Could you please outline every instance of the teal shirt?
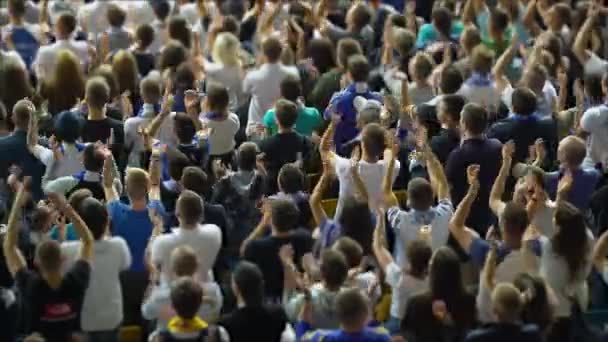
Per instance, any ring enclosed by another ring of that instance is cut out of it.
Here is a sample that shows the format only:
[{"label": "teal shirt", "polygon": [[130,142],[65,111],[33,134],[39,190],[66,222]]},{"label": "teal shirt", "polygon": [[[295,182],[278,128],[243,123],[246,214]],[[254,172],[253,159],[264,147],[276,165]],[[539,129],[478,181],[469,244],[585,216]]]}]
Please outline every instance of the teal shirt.
[{"label": "teal shirt", "polygon": [[[429,23],[422,25],[419,31],[417,39],[416,45],[418,49],[423,49],[427,46],[437,41],[439,37],[439,35],[435,28],[432,24]],[[460,21],[453,21],[452,23],[450,37],[451,38],[456,41],[458,40],[461,34],[464,29],[464,24]]]},{"label": "teal shirt", "polygon": [[[75,241],[79,240],[78,234],[76,232],[72,223],[70,223],[66,225],[66,236],[65,241]],[[57,226],[53,226],[49,234],[49,235],[52,240],[59,241],[59,230]]]},{"label": "teal shirt", "polygon": [[[295,124],[295,131],[300,134],[306,136],[311,136],[313,132],[321,126],[321,117],[319,112],[316,108],[312,107],[299,106],[298,111],[298,117]],[[278,132],[278,128],[275,117],[275,108],[268,110],[264,116],[263,123],[264,127],[270,130],[270,134],[274,135]]]}]

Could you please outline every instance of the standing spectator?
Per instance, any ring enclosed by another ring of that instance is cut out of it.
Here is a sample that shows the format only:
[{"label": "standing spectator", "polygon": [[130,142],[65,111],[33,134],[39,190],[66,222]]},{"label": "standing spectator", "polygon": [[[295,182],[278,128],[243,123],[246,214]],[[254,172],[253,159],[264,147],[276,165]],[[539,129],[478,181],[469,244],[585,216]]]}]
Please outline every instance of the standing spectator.
[{"label": "standing spectator", "polygon": [[240,124],[239,117],[230,110],[230,97],[229,90],[226,86],[218,84],[211,84],[207,86],[207,97],[204,105],[206,113],[201,116],[203,127],[208,130],[207,134],[210,162],[216,159],[220,159],[224,164],[228,165],[232,164],[234,154],[233,152],[236,145],[235,137],[240,128]]},{"label": "standing spectator", "polygon": [[101,34],[109,28],[108,18],[106,14],[111,4],[113,3],[100,0],[93,0],[93,1],[80,7],[78,11],[78,24],[88,35],[87,39],[90,41],[96,41],[99,35]]},{"label": "standing spectator", "polygon": [[39,91],[40,96],[48,102],[47,107],[48,112],[52,115],[56,115],[63,111],[71,110],[74,106],[79,105],[78,100],[84,98],[85,92],[85,77],[81,67],[77,56],[69,50],[65,49],[57,53],[56,57],[56,61],[53,68],[44,78],[38,77],[41,81]]},{"label": "standing spectator", "polygon": [[461,139],[459,126],[461,118],[461,112],[466,102],[466,99],[460,95],[449,94],[444,96],[438,101],[437,108],[437,117],[441,125],[441,129],[438,135],[433,136],[430,141],[430,145],[433,152],[441,163],[445,166],[449,156],[452,151],[460,146]]},{"label": "standing spectator", "polygon": [[105,58],[104,53],[113,54],[117,51],[123,49],[128,49],[131,44],[132,38],[131,33],[127,31],[124,27],[127,15],[125,11],[115,4],[110,4],[106,11],[107,20],[109,27],[105,32],[103,32],[97,40],[97,48],[102,54],[101,58]]},{"label": "standing spectator", "polygon": [[155,56],[150,50],[150,49],[155,37],[155,31],[148,22],[137,27],[135,34],[135,43],[132,47],[131,50],[136,60],[140,78],[146,77],[150,71],[154,70],[156,61]]},{"label": "standing spectator", "polygon": [[[608,170],[608,154],[602,146],[607,146],[608,140],[608,107],[605,103],[606,95],[605,91],[608,91],[608,75],[606,73],[601,80],[597,79],[593,82],[592,77],[587,78],[585,82],[585,87],[588,97],[600,103],[586,110],[583,115],[580,122],[580,129],[587,138],[587,156],[583,165],[585,168],[597,168],[602,171]],[[590,91],[593,91],[591,84],[596,84],[594,94],[589,94]],[[600,81],[602,86],[596,86]]]},{"label": "standing spectator", "polygon": [[6,41],[10,41],[10,43],[20,56],[28,69],[31,67],[40,46],[40,42],[39,41],[41,33],[38,26],[34,26],[25,22],[26,10],[26,2],[22,0],[9,0],[8,4],[9,24],[2,28],[2,35]]}]

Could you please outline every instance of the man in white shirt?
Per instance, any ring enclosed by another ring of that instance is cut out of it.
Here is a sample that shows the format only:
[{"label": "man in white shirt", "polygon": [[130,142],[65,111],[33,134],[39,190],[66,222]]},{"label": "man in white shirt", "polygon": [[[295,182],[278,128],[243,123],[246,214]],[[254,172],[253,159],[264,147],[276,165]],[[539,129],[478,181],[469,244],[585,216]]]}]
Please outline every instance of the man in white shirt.
[{"label": "man in white shirt", "polygon": [[297,68],[292,66],[286,66],[280,63],[280,59],[283,49],[281,41],[274,37],[269,37],[262,43],[262,47],[264,63],[257,69],[248,73],[244,80],[243,87],[245,92],[252,95],[248,115],[248,122],[246,132],[248,137],[253,138],[261,138],[264,131],[263,120],[264,115],[273,105],[276,100],[280,98],[280,83],[289,75],[293,75],[299,79],[299,74]]},{"label": "man in white shirt", "polygon": [[98,35],[106,31],[109,27],[106,13],[108,6],[115,1],[107,0],[94,0],[94,1],[79,8],[78,13],[78,23],[87,34],[89,41],[96,41]]},{"label": "man in white shirt", "polygon": [[603,91],[608,84],[608,76],[603,76],[600,82],[600,76],[589,76],[585,81],[585,91],[588,97],[595,103],[599,103],[599,105],[593,106],[585,111],[581,119],[580,124],[581,129],[587,137],[587,155],[583,163],[584,167],[589,168],[600,167],[604,170],[608,170],[608,105],[605,104],[606,95]]},{"label": "man in white shirt", "polygon": [[194,250],[198,258],[199,264],[199,269],[197,273],[203,282],[213,280],[213,276],[211,270],[215,262],[221,246],[221,230],[216,225],[210,224],[200,224],[203,217],[203,199],[195,193],[186,189],[181,194],[176,205],[176,209],[179,226],[169,234],[162,235],[155,239],[151,246],[151,257],[152,263],[161,271],[161,281],[165,282],[169,279],[170,273],[170,267],[169,262],[172,251],[180,245],[188,245]]},{"label": "man in white shirt", "polygon": [[55,29],[56,43],[41,47],[38,51],[37,56],[33,63],[32,67],[38,79],[45,79],[49,77],[54,69],[59,51],[63,49],[71,50],[78,58],[82,66],[85,70],[90,61],[89,45],[85,42],[72,40],[72,36],[76,28],[77,23],[74,15],[67,12],[65,12],[60,15],[55,24]]}]

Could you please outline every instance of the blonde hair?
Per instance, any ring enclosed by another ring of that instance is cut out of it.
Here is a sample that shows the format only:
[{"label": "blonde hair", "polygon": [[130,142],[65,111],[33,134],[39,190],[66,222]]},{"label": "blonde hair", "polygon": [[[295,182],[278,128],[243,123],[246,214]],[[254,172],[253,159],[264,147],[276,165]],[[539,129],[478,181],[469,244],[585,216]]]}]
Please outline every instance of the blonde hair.
[{"label": "blonde hair", "polygon": [[218,62],[226,66],[239,66],[240,62],[239,58],[240,44],[238,38],[231,33],[227,32],[223,32],[218,35],[213,45],[212,54],[214,61]]},{"label": "blonde hair", "polygon": [[112,71],[116,78],[118,85],[119,95],[126,91],[130,91],[132,94],[138,92],[138,70],[137,63],[134,56],[130,51],[124,50],[119,50],[114,56],[112,60]]},{"label": "blonde hair", "polygon": [[126,176],[126,183],[128,196],[136,199],[140,199],[146,196],[148,189],[150,180],[148,173],[144,170],[140,168],[128,168]]},{"label": "blonde hair", "polygon": [[523,300],[520,292],[513,284],[507,283],[497,284],[491,295],[492,303],[495,313],[501,320],[517,320],[520,316],[523,309]]},{"label": "blonde hair", "polygon": [[76,103],[77,99],[83,99],[85,92],[85,78],[83,70],[76,55],[71,50],[63,49],[58,53],[54,71],[48,81],[44,83],[44,89],[43,94],[49,101],[49,105],[50,109],[55,111],[68,110]]}]

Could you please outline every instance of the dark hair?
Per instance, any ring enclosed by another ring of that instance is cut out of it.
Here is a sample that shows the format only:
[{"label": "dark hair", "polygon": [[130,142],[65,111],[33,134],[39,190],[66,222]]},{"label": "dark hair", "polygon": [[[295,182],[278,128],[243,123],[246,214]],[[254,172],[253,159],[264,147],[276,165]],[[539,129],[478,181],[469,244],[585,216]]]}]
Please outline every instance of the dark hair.
[{"label": "dark hair", "polygon": [[174,115],[174,130],[179,142],[183,144],[188,144],[192,142],[192,140],[196,133],[196,129],[192,120],[188,115],[184,113],[179,112]]},{"label": "dark hair", "polygon": [[362,145],[365,149],[368,154],[375,157],[380,158],[385,148],[385,129],[380,125],[376,123],[370,123],[363,128],[361,140]]},{"label": "dark hair", "polygon": [[65,111],[57,114],[54,125],[55,133],[58,140],[68,143],[75,143],[80,136],[81,125],[81,121],[77,114],[69,111]]},{"label": "dark hair", "polygon": [[81,203],[79,207],[78,213],[91,232],[95,240],[100,240],[106,232],[109,220],[107,209],[100,201],[92,197],[86,197]]},{"label": "dark hair", "polygon": [[352,268],[357,267],[361,264],[363,257],[363,248],[358,242],[351,238],[347,236],[342,236],[335,241],[332,248],[338,251],[343,254],[346,259],[347,265],[348,263],[348,268]]},{"label": "dark hair", "polygon": [[155,15],[161,22],[164,22],[169,15],[171,10],[171,7],[168,1],[164,0],[160,0],[158,1],[154,1],[150,3],[152,3],[152,7]]},{"label": "dark hair", "polygon": [[488,122],[487,113],[486,109],[478,104],[472,103],[467,103],[463,108],[461,114],[461,118],[464,123],[465,129],[471,133],[477,135],[484,133],[487,127]]},{"label": "dark hair", "polygon": [[355,4],[352,10],[352,16],[353,24],[356,30],[360,30],[364,27],[369,24],[372,16],[370,9],[367,4],[361,2]]},{"label": "dark hair", "polygon": [[590,75],[584,78],[584,89],[586,94],[593,103],[602,103],[604,96],[602,89],[602,76],[598,75]]},{"label": "dark hair", "polygon": [[207,84],[207,103],[212,111],[224,112],[228,108],[230,99],[228,90],[225,86],[218,83],[212,83]]},{"label": "dark hair", "polygon": [[275,229],[280,232],[287,232],[295,228],[298,221],[299,215],[299,211],[297,207],[294,202],[288,199],[279,198],[271,201],[272,224]]},{"label": "dark hair", "polygon": [[50,272],[57,272],[61,271],[62,261],[62,255],[61,248],[58,242],[53,240],[48,240],[40,243],[36,248],[36,260],[40,267],[41,271]]},{"label": "dark hair", "polygon": [[159,60],[159,69],[161,72],[167,69],[175,70],[179,65],[188,60],[188,51],[181,42],[173,40],[167,43],[163,49],[160,55]]},{"label": "dark hair", "polygon": [[455,94],[461,87],[464,81],[461,71],[454,66],[450,65],[443,70],[440,75],[439,89],[440,89],[442,94]]},{"label": "dark hair", "polygon": [[455,94],[447,94],[449,95],[442,96],[440,101],[444,103],[446,114],[454,121],[458,123],[460,121],[461,113],[463,108],[466,103],[466,99],[463,96]]},{"label": "dark hair", "polygon": [[529,220],[528,215],[526,209],[523,205],[516,202],[511,201],[506,203],[505,207],[501,215],[502,225],[505,232],[509,232],[514,237],[522,236],[527,228],[529,224]]},{"label": "dark hair", "polygon": [[455,312],[455,308],[458,306],[466,292],[463,282],[460,261],[456,253],[451,248],[443,246],[436,250],[432,259],[429,270],[429,286],[432,298],[445,301],[449,312]]},{"label": "dark hair", "polygon": [[258,148],[256,144],[252,142],[244,142],[239,148],[237,152],[237,159],[238,169],[245,171],[250,171],[255,170],[258,151]]},{"label": "dark hair", "polygon": [[261,271],[257,265],[247,261],[241,261],[235,268],[232,274],[233,281],[237,288],[240,295],[247,306],[261,306],[264,299],[264,278]]},{"label": "dark hair", "polygon": [[417,239],[409,242],[406,248],[406,252],[407,256],[410,266],[410,274],[414,277],[421,279],[425,277],[428,271],[429,266],[429,262],[432,256],[432,250],[429,244],[423,240]]},{"label": "dark hair", "polygon": [[495,56],[494,52],[483,45],[480,44],[475,47],[472,52],[471,59],[471,65],[473,70],[480,73],[487,74],[491,73],[492,66]]},{"label": "dark hair", "polygon": [[367,317],[370,309],[368,300],[362,292],[357,288],[351,288],[342,291],[337,295],[335,301],[336,315],[341,325],[347,326],[356,325]]},{"label": "dark hair", "polygon": [[140,41],[141,45],[141,48],[148,48],[153,42],[155,38],[155,34],[156,34],[153,28],[150,24],[145,23],[140,25],[136,28],[136,32],[135,34],[136,38]]},{"label": "dark hair", "polygon": [[513,283],[523,295],[524,299],[524,305],[521,320],[526,324],[534,324],[538,326],[541,331],[543,331],[549,327],[553,321],[553,311],[549,299],[545,282],[541,277],[523,273],[521,273],[514,279]]},{"label": "dark hair", "polygon": [[76,29],[77,25],[77,19],[75,15],[69,12],[64,12],[59,15],[56,24],[57,25],[61,27],[65,30],[64,34],[69,34],[73,33]]},{"label": "dark hair", "polygon": [[432,206],[434,197],[432,188],[429,182],[425,178],[417,177],[410,180],[407,187],[407,195],[411,208],[417,210],[423,211],[428,210]]},{"label": "dark hair", "polygon": [[288,100],[282,99],[278,99],[275,105],[275,116],[278,124],[283,128],[292,128],[295,124],[298,117],[298,110],[297,105],[293,102]]},{"label": "dark hair", "polygon": [[489,20],[493,28],[500,32],[504,32],[508,27],[510,22],[508,14],[506,12],[499,8],[495,8],[490,11],[490,16]]},{"label": "dark hair", "polygon": [[436,7],[432,12],[432,22],[437,31],[445,37],[450,38],[451,36],[452,18],[452,14],[447,8],[443,7]]},{"label": "dark hair", "polygon": [[238,37],[239,36],[240,28],[240,24],[237,18],[232,15],[229,15],[224,17],[222,24],[222,29],[221,27],[220,33],[222,32],[226,32],[231,33]]},{"label": "dark hair", "polygon": [[514,90],[512,96],[512,104],[513,112],[525,116],[529,116],[535,113],[537,106],[537,99],[535,93],[531,89],[527,88],[519,87]]},{"label": "dark hair", "polygon": [[18,62],[11,59],[7,59],[5,58],[2,63],[2,71],[0,74],[0,97],[9,110],[20,100],[26,98],[32,98],[34,94],[34,90],[31,85],[28,71]]},{"label": "dark hair", "polygon": [[337,47],[337,60],[340,66],[341,67],[346,69],[348,66],[348,61],[352,56],[359,55],[363,53],[360,43],[356,40],[352,38],[344,38],[339,41]]},{"label": "dark hair", "polygon": [[99,109],[103,108],[105,104],[109,103],[110,97],[110,89],[105,79],[101,77],[97,76],[88,80],[86,84],[86,94],[87,104],[91,107]]},{"label": "dark hair", "polygon": [[50,208],[45,205],[40,206],[36,206],[33,210],[31,214],[30,221],[31,219],[30,231],[34,232],[38,232],[45,233],[45,230],[49,228],[47,225],[50,218],[51,218],[52,212]]},{"label": "dark hair", "polygon": [[587,259],[586,254],[589,248],[589,240],[584,216],[578,208],[568,202],[558,202],[555,214],[555,223],[558,229],[551,239],[554,252],[559,256],[564,258],[568,266],[570,279],[576,279]]},{"label": "dark hair", "polygon": [[299,79],[292,75],[287,75],[280,84],[280,90],[281,96],[285,99],[290,101],[295,102],[302,96],[302,91],[301,84]]},{"label": "dark hair", "polygon": [[113,27],[121,27],[125,24],[126,18],[126,12],[121,8],[117,5],[114,4],[110,4],[107,9],[106,16],[109,24]]},{"label": "dark hair", "polygon": [[8,3],[8,8],[9,14],[14,16],[17,17],[22,17],[26,14],[25,0],[9,0]]},{"label": "dark hair", "polygon": [[348,60],[348,71],[354,83],[355,82],[367,82],[369,77],[370,66],[365,56],[361,55],[352,55]]},{"label": "dark hair", "polygon": [[288,163],[281,167],[277,178],[279,186],[285,194],[294,194],[300,191],[304,191],[305,187],[305,176],[301,169],[294,164]]},{"label": "dark hair", "polygon": [[170,296],[172,305],[175,311],[180,318],[191,319],[197,316],[199,309],[202,304],[203,294],[203,290],[200,284],[190,277],[183,277],[174,281],[171,286]]},{"label": "dark hair", "polygon": [[192,191],[188,190],[184,190],[180,195],[177,202],[176,208],[178,212],[179,217],[185,224],[189,225],[193,225],[198,223],[202,220],[204,212],[203,207],[203,200],[199,195]]},{"label": "dark hair", "polygon": [[308,52],[313,64],[316,68],[320,74],[324,74],[325,72],[329,71],[336,66],[336,62],[335,51],[334,45],[330,39],[326,38],[316,38],[309,41]]},{"label": "dark hair", "polygon": [[192,68],[190,64],[186,62],[183,62],[177,67],[173,76],[173,83],[176,91],[183,91],[195,88],[196,77]]},{"label": "dark hair", "polygon": [[321,277],[325,282],[330,290],[337,290],[343,285],[348,275],[348,270],[349,270],[346,259],[343,254],[338,251],[330,249],[326,249],[321,255],[320,268]]},{"label": "dark hair", "polygon": [[167,27],[168,34],[171,39],[174,39],[182,43],[188,50],[191,46],[191,29],[190,29],[187,21],[184,17],[179,15],[175,15],[170,18]]},{"label": "dark hair", "polygon": [[281,41],[274,37],[266,38],[262,44],[262,49],[263,53],[266,57],[270,63],[276,63],[280,59],[283,49]]},{"label": "dark hair", "polygon": [[181,180],[183,172],[186,167],[190,166],[190,161],[187,156],[176,148],[168,148],[166,152],[167,157],[168,169],[169,176],[174,180]]},{"label": "dark hair", "polygon": [[207,175],[201,168],[194,166],[189,166],[184,168],[182,173],[181,180],[182,185],[184,189],[193,191],[199,195],[199,196],[204,197],[205,193],[209,190],[209,179]]},{"label": "dark hair", "polygon": [[104,156],[102,152],[93,144],[87,144],[83,151],[83,161],[84,169],[88,171],[95,172],[101,172],[103,168],[104,160]]},{"label": "dark hair", "polygon": [[374,229],[373,216],[369,208],[367,201],[361,200],[353,196],[348,196],[343,200],[342,213],[338,220],[342,231],[341,236],[347,236],[358,242],[364,250],[364,254],[369,254],[371,251],[371,243]]},{"label": "dark hair", "polygon": [[68,201],[71,206],[78,212],[79,212],[81,204],[82,204],[84,200],[90,197],[94,197],[92,191],[86,188],[81,188],[76,190],[69,195]]}]

